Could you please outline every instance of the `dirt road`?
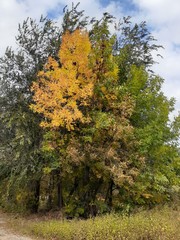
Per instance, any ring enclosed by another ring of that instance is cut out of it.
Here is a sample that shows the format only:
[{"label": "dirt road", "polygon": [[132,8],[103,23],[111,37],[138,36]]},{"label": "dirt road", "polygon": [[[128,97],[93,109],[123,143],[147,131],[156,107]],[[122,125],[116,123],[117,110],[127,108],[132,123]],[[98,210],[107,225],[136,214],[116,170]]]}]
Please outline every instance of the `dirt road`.
[{"label": "dirt road", "polygon": [[32,240],[31,238],[23,236],[18,235],[9,230],[6,226],[6,220],[5,218],[0,216],[0,240]]}]

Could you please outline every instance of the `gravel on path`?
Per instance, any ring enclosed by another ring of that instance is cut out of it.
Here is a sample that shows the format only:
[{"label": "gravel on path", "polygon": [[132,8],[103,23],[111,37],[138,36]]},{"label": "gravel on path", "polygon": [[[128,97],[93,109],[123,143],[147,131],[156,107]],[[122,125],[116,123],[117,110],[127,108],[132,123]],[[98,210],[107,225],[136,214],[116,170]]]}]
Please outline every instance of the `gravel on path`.
[{"label": "gravel on path", "polygon": [[0,240],[33,240],[30,238],[25,236],[21,236],[12,232],[11,230],[7,229],[6,224],[6,219],[0,216]]}]

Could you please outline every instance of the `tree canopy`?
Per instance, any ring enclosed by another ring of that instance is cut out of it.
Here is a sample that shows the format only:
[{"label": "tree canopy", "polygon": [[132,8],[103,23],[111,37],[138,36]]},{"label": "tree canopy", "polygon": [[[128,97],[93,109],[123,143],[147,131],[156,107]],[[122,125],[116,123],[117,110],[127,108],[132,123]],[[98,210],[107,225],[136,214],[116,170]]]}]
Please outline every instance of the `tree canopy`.
[{"label": "tree canopy", "polygon": [[[154,40],[147,28],[146,23],[132,24],[129,17],[125,17],[117,23],[116,19],[108,13],[104,13],[100,20],[93,19],[89,20],[82,11],[78,11],[78,5],[72,5],[72,9],[65,8],[62,28],[57,27],[52,20],[41,17],[39,23],[29,17],[19,28],[19,33],[16,39],[19,45],[17,52],[8,47],[4,56],[0,58],[0,124],[2,131],[0,138],[1,143],[0,152],[0,205],[10,210],[17,209],[21,211],[29,210],[35,212],[42,210],[60,209],[69,217],[79,216],[86,217],[114,210],[120,211],[129,210],[136,206],[150,206],[167,201],[178,195],[179,175],[179,139],[180,119],[178,115],[172,122],[169,117],[174,108],[174,99],[168,99],[162,91],[163,79],[150,70],[155,63],[152,56],[152,51],[157,51],[162,46],[154,44]],[[109,29],[112,25],[116,26],[113,35]]]}]

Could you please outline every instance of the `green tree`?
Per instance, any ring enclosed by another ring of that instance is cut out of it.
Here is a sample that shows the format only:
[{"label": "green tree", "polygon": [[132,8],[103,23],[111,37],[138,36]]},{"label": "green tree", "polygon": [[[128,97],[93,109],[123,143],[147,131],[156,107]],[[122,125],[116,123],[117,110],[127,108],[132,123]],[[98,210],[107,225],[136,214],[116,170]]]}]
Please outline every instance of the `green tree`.
[{"label": "green tree", "polygon": [[131,122],[135,129],[137,140],[140,142],[139,149],[143,155],[146,163],[139,178],[141,182],[136,185],[140,187],[139,193],[137,193],[136,198],[140,197],[139,201],[151,203],[161,202],[170,198],[171,194],[172,186],[178,185],[178,177],[176,173],[176,169],[178,160],[178,128],[175,132],[173,128],[175,123],[170,123],[169,115],[174,109],[174,100],[173,98],[169,100],[164,94],[161,89],[162,89],[163,80],[159,76],[153,75],[147,72],[144,67],[140,67],[132,66],[125,85],[132,98],[134,99],[135,104],[135,108],[131,118]]},{"label": "green tree", "polygon": [[71,33],[78,29],[83,29],[87,26],[89,22],[88,21],[88,17],[84,16],[84,10],[80,11],[79,12],[78,7],[80,3],[77,3],[75,6],[73,2],[72,4],[72,8],[70,9],[67,8],[67,4],[63,10],[64,13],[62,25],[62,34],[65,34],[67,30],[68,31]]},{"label": "green tree", "polygon": [[156,44],[156,39],[152,36],[147,27],[146,22],[142,22],[139,24],[135,23],[134,26],[131,21],[131,17],[123,17],[119,22],[115,24],[116,31],[117,37],[116,43],[114,47],[114,54],[116,54],[118,58],[119,74],[119,78],[120,84],[126,81],[130,70],[132,65],[139,67],[143,67],[148,71],[152,72],[152,66],[155,62],[152,54],[157,52],[157,56],[162,57],[158,52],[159,48],[163,46]]},{"label": "green tree", "polygon": [[[59,40],[59,34],[58,29],[50,20],[41,18],[38,25],[33,19],[27,19],[19,28],[19,34],[17,37],[17,41],[19,45],[19,50],[15,52],[9,48],[6,51],[4,56],[0,60],[0,84],[1,82],[0,105],[1,111],[0,120],[4,127],[4,131],[1,137],[2,144],[1,153],[1,162],[4,166],[0,172],[1,178],[7,178],[7,189],[4,205],[7,201],[11,207],[13,203],[17,204],[17,196],[25,202],[20,203],[21,207],[26,206],[32,210],[37,212],[39,197],[39,190],[43,161],[44,161],[41,154],[40,146],[42,139],[42,131],[39,126],[40,118],[29,109],[29,104],[32,100],[32,95],[30,88],[32,82],[36,76],[38,70],[41,69],[42,65],[46,60],[49,54],[54,55],[56,51],[56,44]],[[20,197],[23,188],[25,193],[27,191],[27,196]],[[4,169],[7,169],[8,165],[8,170],[6,175],[4,175]]]}]

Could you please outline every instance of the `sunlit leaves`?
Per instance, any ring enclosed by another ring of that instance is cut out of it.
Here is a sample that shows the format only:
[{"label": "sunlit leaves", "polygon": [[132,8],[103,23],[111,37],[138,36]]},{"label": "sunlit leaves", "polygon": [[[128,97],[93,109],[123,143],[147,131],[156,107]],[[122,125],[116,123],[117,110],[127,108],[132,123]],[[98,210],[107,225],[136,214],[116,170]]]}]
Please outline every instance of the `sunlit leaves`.
[{"label": "sunlit leaves", "polygon": [[31,105],[32,109],[37,112],[43,114],[44,119],[41,123],[41,127],[48,127],[52,128],[63,127],[67,128],[68,130],[72,130],[77,121],[84,122],[90,120],[84,115],[83,110],[89,103],[89,97],[92,95],[94,79],[92,71],[89,67],[89,55],[91,50],[91,46],[87,32],[81,30],[77,30],[72,33],[66,32],[63,37],[61,47],[59,53],[59,57],[61,64],[56,60],[50,57],[43,71],[39,72],[38,77],[39,77],[38,81],[33,83],[32,89],[34,92],[34,98],[35,104]]}]

